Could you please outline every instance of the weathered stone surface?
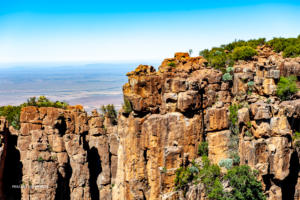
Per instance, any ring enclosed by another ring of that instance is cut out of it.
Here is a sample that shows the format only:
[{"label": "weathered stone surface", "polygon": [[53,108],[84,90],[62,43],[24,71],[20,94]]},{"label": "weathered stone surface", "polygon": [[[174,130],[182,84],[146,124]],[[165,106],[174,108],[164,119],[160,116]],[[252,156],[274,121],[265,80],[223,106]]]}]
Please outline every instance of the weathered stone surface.
[{"label": "weathered stone surface", "polygon": [[227,108],[222,108],[220,109],[209,109],[208,108],[207,113],[205,116],[205,123],[206,129],[207,131],[211,131],[222,130],[228,128],[228,116],[227,112],[228,112]]},{"label": "weathered stone surface", "polygon": [[217,164],[223,159],[225,159],[229,157],[229,144],[230,136],[231,132],[229,130],[225,130],[225,131],[214,132],[208,133],[207,137],[208,145],[209,152],[208,153],[209,158],[212,163]]},{"label": "weathered stone surface", "polygon": [[272,117],[271,110],[270,106],[269,105],[262,102],[256,102],[258,103],[254,103],[250,105],[250,109],[252,114],[253,115],[255,120],[270,119]]},{"label": "weathered stone surface", "polygon": [[268,200],[273,199],[299,199],[300,193],[299,157],[298,144],[293,134],[300,129],[300,95],[295,95],[293,100],[281,102],[275,95],[277,82],[281,75],[298,75],[299,58],[283,58],[282,55],[271,51],[270,47],[264,45],[257,48],[258,55],[249,61],[239,61],[234,64],[233,81],[222,81],[222,72],[209,67],[203,57],[191,57],[186,53],[176,53],[174,58],[165,59],[157,72],[152,66],[140,65],[133,71],[128,73],[128,82],[123,87],[124,98],[131,104],[132,112],[126,113],[121,109],[117,120],[113,120],[106,115],[102,117],[95,109],[89,117],[80,105],[70,106],[66,109],[27,107],[21,108],[21,130],[7,129],[7,123],[0,117],[0,135],[1,139],[0,150],[0,200],[6,192],[1,189],[3,170],[3,157],[7,142],[5,130],[12,133],[9,137],[16,138],[17,145],[15,151],[16,157],[20,157],[21,180],[25,185],[46,186],[46,187],[21,188],[22,199],[103,199],[107,200],[160,199],[170,200],[187,199],[207,199],[202,184],[190,184],[186,194],[182,191],[174,191],[174,181],[176,169],[182,166],[188,166],[194,160],[198,160],[198,145],[205,139],[208,143],[208,156],[212,163],[219,164],[220,160],[231,157],[232,149],[233,133],[228,129],[233,127],[232,123],[230,127],[228,106],[238,104],[242,106],[238,111],[235,133],[239,132],[239,152],[241,164],[246,164],[259,172],[259,181],[261,181]]},{"label": "weathered stone surface", "polygon": [[266,78],[265,80],[264,78],[263,85],[264,91],[263,89],[264,94],[269,95],[274,95],[276,92],[277,87],[275,83],[274,79],[270,78]]},{"label": "weathered stone surface", "polygon": [[259,170],[260,174],[264,175],[268,173],[273,174],[275,179],[282,180],[288,176],[289,172],[289,165],[292,152],[291,148],[291,144],[286,137],[270,137],[272,138],[247,141],[240,140],[240,146],[241,164],[246,164],[253,168]]},{"label": "weathered stone surface", "polygon": [[177,105],[178,109],[182,112],[190,111],[199,109],[201,105],[201,99],[200,94],[196,91],[189,91],[187,92],[180,92],[178,96],[178,101]]},{"label": "weathered stone surface", "polygon": [[245,107],[238,110],[238,124],[244,123],[242,124],[247,125],[248,125],[248,124],[250,121],[249,109]]}]

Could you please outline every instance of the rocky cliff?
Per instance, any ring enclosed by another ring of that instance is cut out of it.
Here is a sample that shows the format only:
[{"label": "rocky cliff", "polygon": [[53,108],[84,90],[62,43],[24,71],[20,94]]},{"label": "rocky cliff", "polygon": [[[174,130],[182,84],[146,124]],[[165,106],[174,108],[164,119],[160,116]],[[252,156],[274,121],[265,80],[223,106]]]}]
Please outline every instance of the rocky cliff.
[{"label": "rocky cliff", "polygon": [[[27,107],[23,108],[20,116],[21,130],[15,130],[7,124],[5,118],[0,118],[1,145],[0,150],[1,159],[0,168],[0,199],[101,199],[105,200],[142,199],[207,199],[204,191],[197,185],[189,188],[185,196],[181,190],[175,191],[175,172],[179,167],[188,165],[199,158],[198,147],[203,141],[208,141],[208,156],[212,163],[219,164],[223,159],[232,158],[232,152],[236,152],[241,164],[245,164],[259,171],[258,179],[262,183],[264,192],[269,200],[290,199],[300,199],[300,180],[299,167],[300,145],[293,135],[300,130],[300,95],[296,93],[291,100],[281,101],[276,95],[276,89],[280,76],[294,75],[300,78],[300,58],[283,58],[281,54],[275,53],[268,47],[262,46],[257,48],[258,54],[250,61],[237,61],[232,69],[233,81],[224,81],[222,72],[207,66],[207,61],[202,57],[191,57],[186,53],[176,53],[174,58],[164,60],[157,72],[152,66],[140,65],[133,71],[128,73],[128,82],[123,87],[125,106],[119,113],[117,125],[107,116],[101,116],[95,110],[91,116],[78,107],[68,109]],[[233,105],[237,105],[237,121],[233,130],[230,109]],[[234,130],[238,132],[237,138],[232,137]],[[235,139],[237,144],[231,145]]]}]

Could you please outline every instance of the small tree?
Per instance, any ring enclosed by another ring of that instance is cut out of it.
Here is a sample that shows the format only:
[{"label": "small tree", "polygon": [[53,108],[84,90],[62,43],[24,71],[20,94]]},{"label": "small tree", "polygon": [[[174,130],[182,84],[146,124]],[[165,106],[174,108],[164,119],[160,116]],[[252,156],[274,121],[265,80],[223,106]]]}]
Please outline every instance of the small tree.
[{"label": "small tree", "polygon": [[244,46],[240,47],[236,47],[233,51],[233,59],[236,60],[248,60],[252,59],[253,56],[257,55],[257,51],[256,50],[249,46]]},{"label": "small tree", "polygon": [[189,49],[189,55],[191,56],[193,52],[193,50],[191,49]]},{"label": "small tree", "polygon": [[124,101],[123,108],[125,114],[130,114],[128,113],[132,112],[132,108],[131,103],[126,97],[124,97]]},{"label": "small tree", "polygon": [[280,80],[277,86],[277,90],[276,92],[278,97],[282,100],[287,100],[289,99],[299,90],[296,83],[297,77],[295,76],[291,76],[287,77],[280,77]]},{"label": "small tree", "polygon": [[208,156],[208,143],[206,142],[201,142],[198,146],[198,155],[201,156]]},{"label": "small tree", "polygon": [[103,114],[108,116],[108,117],[114,121],[116,121],[117,115],[117,110],[116,112],[115,108],[113,104],[107,104],[109,105],[104,106],[106,105],[102,105],[101,110]]}]

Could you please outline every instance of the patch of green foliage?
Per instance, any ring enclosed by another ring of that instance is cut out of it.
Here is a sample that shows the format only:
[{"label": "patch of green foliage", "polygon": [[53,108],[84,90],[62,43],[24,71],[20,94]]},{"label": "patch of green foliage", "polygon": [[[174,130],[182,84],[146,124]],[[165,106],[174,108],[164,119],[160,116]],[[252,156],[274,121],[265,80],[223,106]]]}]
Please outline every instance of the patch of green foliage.
[{"label": "patch of green foliage", "polygon": [[[199,55],[204,57],[208,61],[208,65],[214,68],[219,69],[224,73],[225,73],[227,67],[232,66],[233,66],[235,60],[238,59],[249,59],[254,55],[256,54],[255,48],[259,45],[261,45],[265,44],[265,38],[262,38],[258,39],[254,39],[246,41],[242,40],[237,40],[231,43],[224,45],[219,46],[221,47],[214,47],[210,50],[208,49],[204,49],[204,50],[199,52]],[[253,49],[255,52],[255,54],[253,54]]]},{"label": "patch of green foliage", "polygon": [[299,36],[296,38],[274,38],[266,43],[271,46],[274,50],[276,52],[283,52],[283,56],[286,57],[295,57],[300,56],[300,38]]},{"label": "patch of green foliage", "polygon": [[233,71],[233,67],[227,67],[226,69],[226,73],[224,73],[222,77],[223,81],[232,81],[233,77],[232,75]]},{"label": "patch of green foliage", "polygon": [[300,132],[298,132],[296,131],[293,136],[293,138],[292,136],[293,140],[299,140],[300,138]]},{"label": "patch of green foliage", "polygon": [[285,48],[283,52],[283,56],[286,57],[296,57],[300,56],[300,41],[299,43],[295,45],[291,45]]},{"label": "patch of green foliage", "polygon": [[[265,200],[266,198],[263,193],[262,187],[261,183],[257,179],[257,172],[251,170],[249,166],[242,166],[228,167],[228,172],[222,175],[220,168],[216,165],[211,165],[207,157],[203,155],[202,160],[203,166],[201,167],[193,162],[190,166],[186,167],[181,167],[176,171],[175,186],[175,190],[183,190],[185,194],[191,184],[195,184],[202,183],[205,189],[206,194],[209,200],[248,200],[252,199],[261,200]],[[228,182],[228,189],[225,191],[223,187],[223,182]]]},{"label": "patch of green foliage", "polygon": [[5,116],[9,123],[9,125],[13,126],[16,130],[20,129],[20,114],[22,107],[30,106],[45,107],[52,107],[61,108],[65,109],[68,105],[66,102],[54,101],[56,102],[51,101],[44,96],[41,96],[37,99],[36,97],[32,97],[27,100],[28,101],[18,106],[10,106],[12,105],[2,106],[0,108],[0,116]]},{"label": "patch of green foliage", "polygon": [[[176,170],[175,175],[176,175],[175,180],[175,189],[178,190],[182,190],[185,192],[187,191],[188,187],[188,183],[196,181],[197,177],[198,179],[197,175],[199,172],[199,166],[194,163],[193,164],[191,167],[181,167]],[[192,168],[197,168],[197,170],[196,170]],[[193,169],[190,169],[191,168]]]},{"label": "patch of green foliage", "polygon": [[20,118],[21,106],[13,106],[9,105],[7,106],[1,106],[0,109],[0,116],[4,116],[11,126],[18,130],[20,129]]},{"label": "patch of green foliage", "polygon": [[167,66],[176,67],[176,63],[175,62],[171,62],[167,64],[169,65]]},{"label": "patch of green foliage", "polygon": [[278,97],[282,100],[287,100],[289,99],[299,90],[296,83],[297,79],[297,77],[295,76],[290,76],[288,77],[280,77],[280,79],[277,86],[277,90],[276,92]]},{"label": "patch of green foliage", "polygon": [[115,108],[113,104],[107,104],[109,105],[104,106],[106,105],[102,105],[101,108],[101,112],[105,115],[107,115],[111,120],[112,118],[113,122],[114,124],[117,120],[117,110],[116,112]]},{"label": "patch of green foliage", "polygon": [[225,199],[240,200],[254,200],[252,199],[261,200],[265,200],[266,198],[262,190],[262,186],[260,182],[257,179],[258,172],[256,171],[252,171],[249,166],[243,165],[241,166],[236,166],[229,170],[228,171],[226,175],[224,176],[224,180],[226,180],[229,182],[229,186],[233,189],[232,190],[228,195],[229,196]]},{"label": "patch of green foliage", "polygon": [[241,105],[237,104],[232,104],[231,106],[230,104],[229,111],[230,129],[232,133],[230,136],[229,141],[229,145],[230,157],[233,161],[233,165],[239,165],[240,161],[240,158],[238,153],[239,137],[239,132],[238,115],[238,111],[241,107]]},{"label": "patch of green foliage", "polygon": [[128,114],[132,112],[132,108],[131,103],[128,99],[124,97],[123,112],[126,114]]},{"label": "patch of green foliage", "polygon": [[65,102],[57,101],[52,101],[45,97],[46,96],[41,96],[37,99],[36,97],[32,97],[28,99],[26,103],[24,103],[21,105],[22,107],[29,106],[46,107],[50,107],[61,108],[66,109],[69,104]]},{"label": "patch of green foliage", "polygon": [[40,158],[39,156],[37,161],[39,162],[43,162],[45,160],[41,157]]},{"label": "patch of green foliage", "polygon": [[219,163],[220,168],[221,167],[226,167],[224,168],[228,169],[232,168],[233,164],[233,160],[229,158],[225,159],[222,159]]},{"label": "patch of green foliage", "polygon": [[205,49],[199,52],[199,55],[204,57],[208,61],[208,65],[214,68],[219,69],[224,73],[227,67],[233,65],[235,60],[247,60],[252,59],[253,56],[257,54],[255,49],[259,46],[266,44],[270,46],[275,52],[283,52],[283,57],[295,57],[300,56],[300,35],[296,38],[274,38],[267,42],[265,38],[253,39],[247,41],[243,40],[236,40],[228,44],[217,47],[213,47],[212,49]]},{"label": "patch of green foliage", "polygon": [[205,140],[205,142],[201,142],[198,146],[198,155],[201,156],[208,156],[208,144]]},{"label": "patch of green foliage", "polygon": [[240,46],[242,47],[238,47],[234,48],[234,49],[232,53],[232,58],[235,60],[248,60],[252,59],[253,56],[257,55],[257,51],[253,48],[249,46]]},{"label": "patch of green foliage", "polygon": [[229,113],[229,117],[231,125],[231,126],[235,126],[233,127],[237,126],[238,120],[238,110],[240,107],[241,106],[237,104],[234,104],[230,105],[229,109],[230,115]]}]

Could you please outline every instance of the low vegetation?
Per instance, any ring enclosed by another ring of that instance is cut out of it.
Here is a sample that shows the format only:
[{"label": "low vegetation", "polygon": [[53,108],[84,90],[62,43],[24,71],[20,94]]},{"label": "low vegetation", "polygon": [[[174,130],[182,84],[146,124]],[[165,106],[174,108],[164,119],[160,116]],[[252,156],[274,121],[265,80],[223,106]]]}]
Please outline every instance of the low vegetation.
[{"label": "low vegetation", "polygon": [[68,104],[66,102],[56,101],[52,101],[48,99],[44,96],[41,96],[37,99],[36,97],[32,97],[27,100],[28,101],[18,106],[10,106],[12,105],[5,106],[1,106],[0,109],[0,116],[4,116],[8,120],[9,124],[10,125],[14,127],[16,129],[20,129],[20,114],[22,107],[30,106],[45,107],[50,107],[63,108],[63,109],[67,108]]},{"label": "low vegetation", "polygon": [[124,97],[123,112],[126,114],[128,114],[132,112],[132,108],[131,103],[126,97]]},{"label": "low vegetation", "polygon": [[276,52],[283,52],[283,56],[286,57],[295,57],[300,56],[300,36],[296,37],[298,38],[274,38],[266,43],[271,46],[274,50]]},{"label": "low vegetation", "polygon": [[101,110],[102,114],[103,114],[108,117],[114,122],[112,123],[116,123],[117,119],[117,110],[116,112],[115,108],[113,104],[110,104],[106,105],[102,105]]},{"label": "low vegetation", "polygon": [[168,66],[175,67],[176,67],[176,63],[174,62],[170,62],[169,61]]},{"label": "low vegetation", "polygon": [[[224,161],[224,164],[228,170],[226,174],[222,174],[220,168],[216,165],[211,164],[206,156],[202,156],[202,167],[201,167],[193,161],[190,166],[186,167],[181,167],[176,171],[175,186],[175,190],[183,190],[185,194],[191,184],[203,184],[208,199],[215,200],[248,200],[252,199],[261,200],[265,200],[266,198],[263,193],[262,185],[257,179],[258,172],[252,171],[249,166],[236,166],[232,167],[231,162]],[[226,181],[228,185],[225,190],[224,186]]]},{"label": "low vegetation", "polygon": [[241,60],[250,60],[257,54],[256,47],[262,45],[267,45],[271,47],[276,53],[283,52],[283,57],[296,57],[300,56],[300,35],[296,38],[274,38],[267,42],[265,38],[253,39],[247,41],[241,40],[236,40],[231,43],[217,47],[213,47],[212,49],[206,49],[199,52],[199,55],[207,59],[208,65],[212,67],[220,70],[225,73],[227,67],[233,66],[234,61]]},{"label": "low vegetation", "polygon": [[252,59],[253,56],[257,55],[257,51],[253,48],[249,46],[240,46],[242,47],[237,47],[233,49],[232,56],[233,59],[236,60],[248,60]]},{"label": "low vegetation", "polygon": [[282,100],[287,100],[289,99],[299,90],[296,83],[297,79],[297,77],[295,76],[291,76],[287,77],[280,77],[280,81],[279,81],[277,86],[277,90],[276,92],[278,97]]},{"label": "low vegetation", "polygon": [[198,146],[198,155],[201,156],[208,156],[208,144],[205,140],[204,142],[201,142]]}]

